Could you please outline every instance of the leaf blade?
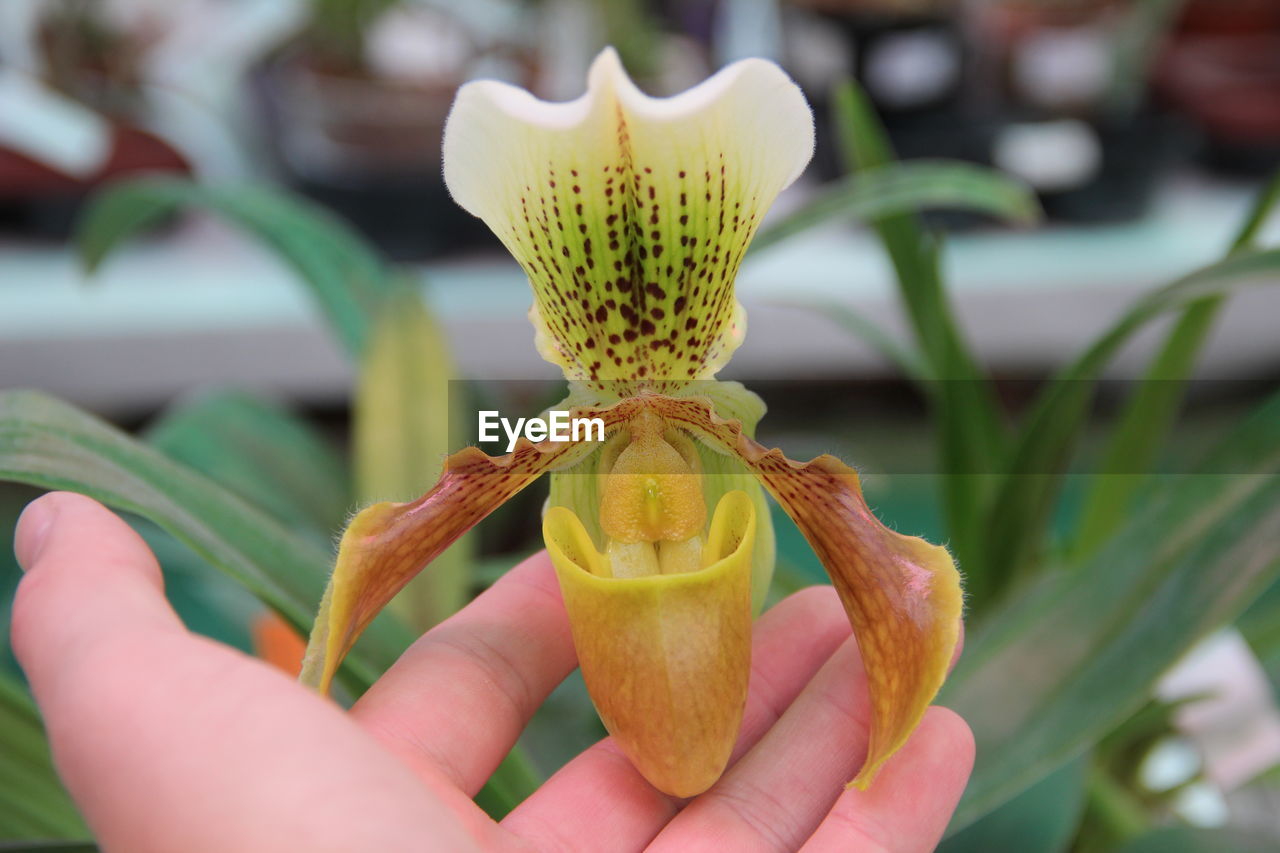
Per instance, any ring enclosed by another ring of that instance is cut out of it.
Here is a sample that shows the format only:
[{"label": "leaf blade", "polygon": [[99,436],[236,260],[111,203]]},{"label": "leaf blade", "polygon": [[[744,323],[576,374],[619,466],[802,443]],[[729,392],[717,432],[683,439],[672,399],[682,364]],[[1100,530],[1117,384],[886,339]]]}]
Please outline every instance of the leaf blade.
[{"label": "leaf blade", "polygon": [[50,756],[48,744],[38,712],[27,691],[7,675],[0,674],[0,838],[88,839],[89,831],[59,780]]},{"label": "leaf blade", "polygon": [[[432,488],[451,449],[451,436],[466,435],[465,425],[459,422],[465,407],[451,405],[452,360],[443,331],[426,309],[416,291],[405,286],[390,298],[382,311],[362,364],[353,411],[354,450],[357,493],[362,506],[381,501],[410,502]],[[408,625],[423,632],[464,606],[467,597],[475,551],[475,537],[465,534],[432,561],[431,567],[414,578],[389,605]]]},{"label": "leaf blade", "polygon": [[1280,395],[1276,395],[1234,432],[1196,472],[1182,475],[1152,498],[1142,515],[1084,565],[1055,575],[1006,605],[978,629],[944,691],[943,701],[968,719],[978,740],[978,762],[953,826],[965,826],[1080,752],[1102,734],[1141,707],[1157,677],[1201,636],[1230,620],[1280,574]]},{"label": "leaf blade", "polygon": [[393,286],[392,276],[372,249],[350,227],[319,206],[265,188],[248,186],[206,186],[181,179],[152,177],[116,184],[93,198],[77,225],[75,241],[84,269],[93,274],[116,248],[148,227],[186,208],[206,210],[241,228],[267,246],[306,283],[340,340],[354,356],[362,352],[369,338],[377,310]]},{"label": "leaf blade", "polygon": [[[1143,482],[1142,476],[1107,476],[1121,467],[1140,473],[1150,469],[1160,447],[1168,436],[1184,395],[1186,382],[1224,302],[1224,296],[1213,296],[1187,306],[1149,367],[1146,375],[1126,405],[1101,460],[1100,475],[1095,477],[1081,515],[1074,548],[1078,558],[1091,553],[1113,531]],[[1252,205],[1233,241],[1228,256],[1248,249],[1280,198],[1280,172],[1276,173]]]},{"label": "leaf blade", "polygon": [[1155,317],[1209,298],[1225,295],[1243,287],[1274,283],[1280,279],[1280,248],[1238,254],[1202,268],[1142,296],[1073,362],[1061,370],[1038,396],[1019,433],[984,523],[985,529],[1002,531],[987,553],[989,581],[1004,586],[1036,565],[1035,554],[1072,451],[1085,424],[1097,378],[1126,341]]},{"label": "leaf blade", "polygon": [[[936,381],[926,388],[939,424],[939,460],[949,475],[941,480],[951,548],[968,575],[968,596],[973,603],[983,601],[985,557],[978,524],[989,490],[988,478],[980,473],[998,470],[1004,458],[1005,427],[992,385],[979,366],[957,324],[943,287],[938,244],[914,214],[902,213],[879,217],[872,223],[895,270],[900,296],[915,334],[916,344]],[[866,96],[850,79],[836,88],[834,100],[845,163],[850,170],[874,170],[892,163],[894,155],[885,132]]]},{"label": "leaf blade", "polygon": [[190,399],[170,408],[146,430],[145,440],[175,460],[199,472],[265,510],[292,529],[315,532],[327,541],[340,527],[349,506],[350,484],[343,460],[331,446],[307,424],[273,401],[243,391],[218,391]]},{"label": "leaf blade", "polygon": [[[52,489],[67,489],[84,493],[111,506],[152,520],[266,603],[300,631],[306,632],[323,589],[331,557],[325,550],[294,535],[233,494],[95,418],[53,398],[33,391],[0,391],[0,478]],[[394,621],[374,625],[374,638],[359,649],[350,672],[366,686],[392,662],[410,638]]]},{"label": "leaf blade", "polygon": [[847,218],[871,221],[928,208],[960,209],[986,214],[1015,223],[1033,223],[1039,218],[1040,210],[1035,195],[1023,182],[996,171],[966,163],[935,160],[918,160],[871,167],[828,184],[797,210],[761,229],[752,241],[750,252],[763,251],[818,224],[837,218]]}]

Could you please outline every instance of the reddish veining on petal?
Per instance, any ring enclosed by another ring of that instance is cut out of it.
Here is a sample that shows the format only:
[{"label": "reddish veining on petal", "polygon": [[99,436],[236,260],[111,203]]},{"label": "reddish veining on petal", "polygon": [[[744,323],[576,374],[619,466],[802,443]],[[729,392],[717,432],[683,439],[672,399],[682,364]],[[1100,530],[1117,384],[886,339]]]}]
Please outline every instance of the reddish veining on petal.
[{"label": "reddish veining on petal", "polygon": [[[322,690],[326,690],[341,660],[367,625],[417,573],[465,532],[545,472],[577,461],[597,446],[596,442],[531,442],[521,439],[512,453],[492,458],[476,448],[467,448],[447,458],[440,480],[422,497],[409,503],[380,503],[363,510],[350,523],[341,542],[326,607],[322,608],[309,648],[307,669]],[[635,410],[622,406],[574,409],[570,416],[603,419],[607,433],[622,424]]]}]

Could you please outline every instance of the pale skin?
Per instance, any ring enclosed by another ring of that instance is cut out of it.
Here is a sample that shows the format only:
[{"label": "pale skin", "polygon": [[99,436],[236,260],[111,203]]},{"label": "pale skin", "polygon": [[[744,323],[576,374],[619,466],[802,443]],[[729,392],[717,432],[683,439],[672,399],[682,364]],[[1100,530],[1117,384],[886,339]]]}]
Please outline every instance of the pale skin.
[{"label": "pale skin", "polygon": [[743,728],[730,768],[712,790],[687,802],[674,800],[650,787],[607,738],[573,759],[501,823],[493,822],[471,801],[547,694],[577,666],[554,571],[542,553],[520,564],[463,611],[419,639],[348,713],[254,658],[187,631],[165,599],[159,567],[141,539],[118,517],[85,496],[54,492],[33,502],[18,524],[16,550],[25,573],[14,604],[13,643],[46,721],[58,770],[101,845],[119,851],[327,851],[496,850],[821,851],[907,853],[935,848],[973,766],[973,741],[967,725],[951,711],[936,706],[868,791],[843,790],[865,754],[869,706],[857,649],[833,590],[819,586],[794,594],[764,614],[756,626],[749,696]]}]

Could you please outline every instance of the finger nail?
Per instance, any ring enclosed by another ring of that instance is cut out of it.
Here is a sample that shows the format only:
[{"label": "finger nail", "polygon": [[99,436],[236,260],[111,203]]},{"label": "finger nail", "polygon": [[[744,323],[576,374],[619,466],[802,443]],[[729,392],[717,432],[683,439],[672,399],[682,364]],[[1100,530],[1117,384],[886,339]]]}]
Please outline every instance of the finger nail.
[{"label": "finger nail", "polygon": [[27,571],[32,568],[40,555],[57,514],[56,503],[46,495],[29,504],[20,517],[16,527],[14,548],[17,559],[23,570]]}]

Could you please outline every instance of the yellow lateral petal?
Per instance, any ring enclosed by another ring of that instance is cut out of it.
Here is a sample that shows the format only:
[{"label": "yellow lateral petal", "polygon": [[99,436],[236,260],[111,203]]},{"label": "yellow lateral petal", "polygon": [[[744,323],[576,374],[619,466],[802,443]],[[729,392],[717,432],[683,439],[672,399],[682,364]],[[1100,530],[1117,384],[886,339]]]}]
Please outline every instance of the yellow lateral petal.
[{"label": "yellow lateral petal", "polygon": [[852,784],[866,788],[885,761],[906,742],[945,679],[958,638],[963,602],[959,573],[946,549],[887,529],[867,508],[856,472],[830,455],[799,464],[743,435],[739,423],[718,417],[707,399],[650,396],[637,399],[633,405],[646,406],[665,419],[738,456],[794,520],[826,568],[850,618],[866,670],[874,715],[867,758]]},{"label": "yellow lateral petal", "polygon": [[516,87],[492,81],[477,81],[461,88],[446,125],[443,145],[445,182],[457,203],[487,223],[528,274],[534,293],[533,318],[540,352],[573,379],[637,381],[702,379],[716,373],[739,343],[746,325],[733,291],[733,281],[750,238],[778,192],[798,176],[813,154],[813,119],[802,93],[776,65],[756,58],[735,63],[698,86],[672,98],[649,98],[628,79],[615,52],[608,48],[592,64],[586,94],[571,103],[547,103]]},{"label": "yellow lateral petal", "polygon": [[544,537],[561,586],[584,679],[600,717],[626,755],[651,784],[670,795],[687,798],[708,789],[723,772],[737,737],[745,704],[750,666],[750,553],[754,535],[754,508],[744,492],[726,494],[712,521],[712,529],[718,531],[716,545],[705,552],[716,561],[700,571],[635,578],[602,578],[585,570],[594,550],[572,511],[554,506],[544,517]]}]

